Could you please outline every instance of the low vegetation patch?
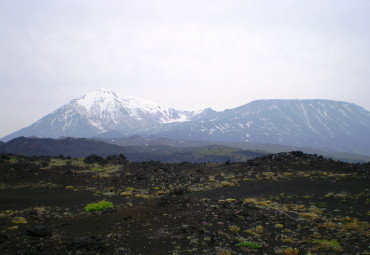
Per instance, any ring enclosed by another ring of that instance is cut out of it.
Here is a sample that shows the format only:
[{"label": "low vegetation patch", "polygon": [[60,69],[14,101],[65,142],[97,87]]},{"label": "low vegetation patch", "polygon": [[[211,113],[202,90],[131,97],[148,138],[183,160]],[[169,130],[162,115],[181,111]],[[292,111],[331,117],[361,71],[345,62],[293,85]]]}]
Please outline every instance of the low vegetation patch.
[{"label": "low vegetation patch", "polygon": [[248,241],[244,241],[239,243],[235,246],[241,247],[245,247],[254,249],[258,249],[262,247],[262,246],[254,242]]},{"label": "low vegetation patch", "polygon": [[85,211],[88,212],[100,211],[110,207],[113,207],[113,204],[114,203],[103,200],[102,201],[95,203],[91,203],[85,206]]},{"label": "low vegetation patch", "polygon": [[332,239],[333,240],[315,240],[312,242],[319,245],[315,248],[318,250],[331,250],[339,252],[343,251],[339,243],[336,239]]}]

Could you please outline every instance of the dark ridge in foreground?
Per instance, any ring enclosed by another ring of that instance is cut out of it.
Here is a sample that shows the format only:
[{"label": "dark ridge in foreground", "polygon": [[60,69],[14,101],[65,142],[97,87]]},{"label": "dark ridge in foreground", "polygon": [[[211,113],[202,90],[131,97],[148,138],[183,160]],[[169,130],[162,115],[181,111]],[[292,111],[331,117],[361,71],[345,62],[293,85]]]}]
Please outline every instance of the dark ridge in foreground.
[{"label": "dark ridge in foreground", "polygon": [[18,137],[2,145],[2,151],[8,153],[21,154],[31,156],[57,156],[61,155],[75,157],[85,157],[92,154],[103,156],[124,153],[125,151],[123,147],[117,145],[111,144],[96,140],[84,138],[74,138],[70,137],[57,139],[48,138],[26,137]]},{"label": "dark ridge in foreground", "polygon": [[[128,162],[123,155],[106,157],[92,156],[84,159],[57,157],[31,157],[8,154],[0,154],[0,250],[2,254],[220,254],[369,254],[370,162],[365,164],[352,164],[295,151],[287,153],[280,153],[252,159],[245,162],[220,164],[210,163],[194,163]],[[107,208],[99,210],[97,205],[90,205],[95,211],[88,211],[84,206],[103,200]]]}]

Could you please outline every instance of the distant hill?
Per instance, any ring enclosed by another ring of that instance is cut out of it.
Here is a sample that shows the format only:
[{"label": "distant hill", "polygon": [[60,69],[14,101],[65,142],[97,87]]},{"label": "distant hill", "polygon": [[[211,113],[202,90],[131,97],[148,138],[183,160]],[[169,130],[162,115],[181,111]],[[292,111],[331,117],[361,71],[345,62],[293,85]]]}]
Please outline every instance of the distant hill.
[{"label": "distant hill", "polygon": [[226,161],[235,162],[240,162],[257,157],[264,156],[269,153],[247,150],[219,145],[212,145],[201,147],[182,148],[166,146],[147,146],[132,146],[124,147],[127,151],[125,155],[130,161],[155,161],[179,163],[180,162],[203,163],[207,162],[220,163],[225,163]]},{"label": "distant hill", "polygon": [[4,151],[4,147],[5,143],[1,141],[0,142],[0,153]]},{"label": "distant hill", "polygon": [[[121,146],[92,139],[80,138],[63,138],[59,139],[43,138],[33,138],[19,137],[8,142],[2,145],[3,152],[33,156],[47,155],[52,156],[57,156],[61,155],[75,157],[85,157],[92,154],[103,156],[118,154],[123,154],[131,161],[151,161],[174,162],[196,162],[200,163],[205,162],[223,163],[227,161],[235,162],[238,161],[245,161],[252,158],[267,155],[267,153],[242,149],[219,145],[211,145],[203,147],[182,148],[163,145],[147,146],[147,144],[143,145],[137,145]],[[133,136],[131,140],[138,140],[143,138]]]},{"label": "distant hill", "polygon": [[[114,138],[95,138],[93,139],[101,140],[105,142],[123,146],[149,146],[147,145],[154,146],[167,146],[180,148],[199,147],[215,144],[214,142],[208,141],[186,140],[170,139],[166,137],[150,138],[145,138],[138,135],[134,135],[134,136]],[[232,147],[234,146],[229,146]]]},{"label": "distant hill", "polygon": [[136,136],[107,139],[100,139],[108,143],[109,143],[132,148],[140,148],[139,151],[146,151],[155,150],[157,154],[162,153],[163,155],[175,152],[180,152],[189,150],[194,151],[214,144],[222,145],[231,148],[235,151],[245,151],[256,152],[264,154],[295,151],[302,151],[306,153],[321,155],[325,157],[352,163],[362,163],[370,161],[370,156],[363,155],[359,154],[330,151],[322,151],[322,150],[296,146],[290,146],[274,144],[264,144],[241,142],[221,142],[207,141],[185,140],[181,140],[171,139],[164,137],[150,139],[135,135]]},{"label": "distant hill", "polygon": [[122,147],[117,145],[105,143],[106,142],[91,139],[79,138],[63,138],[59,139],[43,138],[33,138],[19,137],[8,142],[3,145],[3,151],[9,153],[20,154],[32,156],[41,155],[57,156],[61,155],[75,157],[85,157],[92,154],[96,154],[102,156],[124,153],[125,151]]}]

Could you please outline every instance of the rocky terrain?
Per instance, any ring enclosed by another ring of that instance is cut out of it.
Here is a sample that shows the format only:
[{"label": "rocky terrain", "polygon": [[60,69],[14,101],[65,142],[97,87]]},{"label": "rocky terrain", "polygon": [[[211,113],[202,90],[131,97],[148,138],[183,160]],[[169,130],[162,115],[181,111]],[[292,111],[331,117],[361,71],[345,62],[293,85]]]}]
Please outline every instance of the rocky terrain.
[{"label": "rocky terrain", "polygon": [[[42,157],[30,157],[8,154],[0,155],[0,254],[224,254],[370,254],[369,206],[370,202],[370,164],[352,164],[296,152],[274,154],[249,160],[245,162],[217,164],[213,163],[191,164],[186,162],[175,164],[155,162],[128,162],[123,155],[104,158],[92,156],[86,158]],[[99,208],[94,203],[105,200],[106,209]]]}]

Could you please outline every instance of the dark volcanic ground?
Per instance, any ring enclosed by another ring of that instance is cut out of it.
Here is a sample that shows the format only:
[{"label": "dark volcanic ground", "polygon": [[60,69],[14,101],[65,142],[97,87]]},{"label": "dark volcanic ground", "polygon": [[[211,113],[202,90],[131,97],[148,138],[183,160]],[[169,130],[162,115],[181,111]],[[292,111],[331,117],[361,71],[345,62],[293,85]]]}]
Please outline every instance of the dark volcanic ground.
[{"label": "dark volcanic ground", "polygon": [[[203,164],[169,164],[156,162],[126,163],[111,161],[100,164],[87,164],[78,159],[24,157],[12,155],[2,155],[0,161],[0,254],[239,254],[370,254],[370,231],[369,227],[370,203],[369,178],[370,164],[350,164],[296,152],[271,155],[242,163],[220,164],[207,163]],[[95,212],[85,212],[84,206],[102,200],[113,202],[114,207]]]}]

